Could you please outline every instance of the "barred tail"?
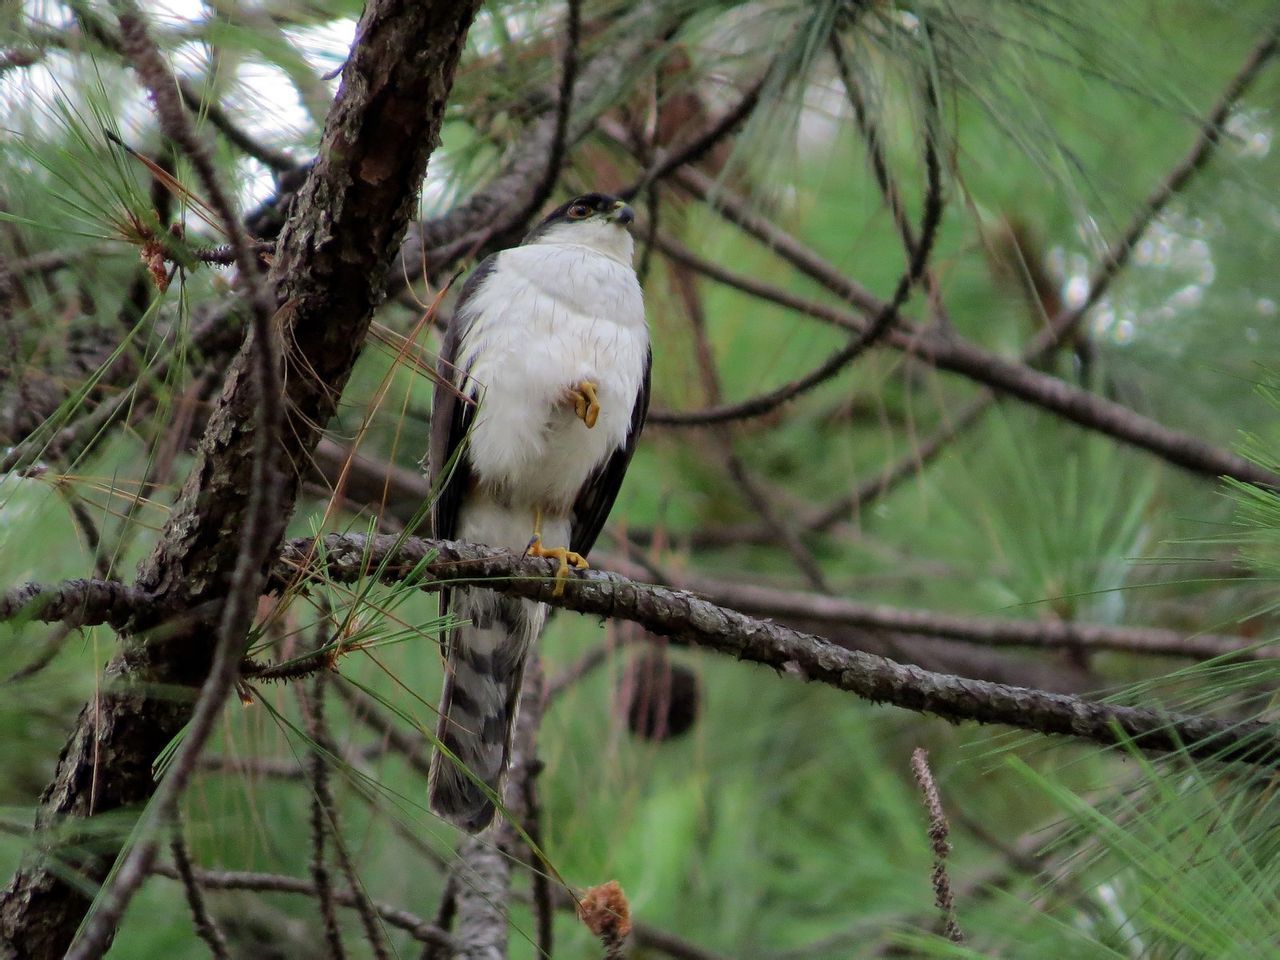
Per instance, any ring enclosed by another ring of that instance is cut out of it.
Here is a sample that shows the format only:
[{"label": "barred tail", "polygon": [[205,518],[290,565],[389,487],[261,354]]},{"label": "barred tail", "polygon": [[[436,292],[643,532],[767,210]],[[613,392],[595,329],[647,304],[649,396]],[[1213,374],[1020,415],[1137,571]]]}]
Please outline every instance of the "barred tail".
[{"label": "barred tail", "polygon": [[456,589],[449,591],[449,614],[471,622],[452,629],[449,641],[437,736],[452,758],[438,749],[432,757],[429,781],[431,809],[471,833],[478,833],[490,824],[496,811],[494,796],[501,798],[503,779],[509,763],[513,731],[527,655],[545,617],[545,606],[530,601],[503,597],[486,590]]}]

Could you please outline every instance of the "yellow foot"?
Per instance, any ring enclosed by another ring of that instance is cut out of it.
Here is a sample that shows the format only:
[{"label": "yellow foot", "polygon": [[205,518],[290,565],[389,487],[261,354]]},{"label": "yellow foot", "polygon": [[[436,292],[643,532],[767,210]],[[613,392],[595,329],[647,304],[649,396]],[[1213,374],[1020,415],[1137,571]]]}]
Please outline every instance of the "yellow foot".
[{"label": "yellow foot", "polygon": [[562,547],[548,548],[542,546],[540,533],[535,533],[525,551],[526,555],[531,557],[554,558],[559,562],[553,596],[561,596],[564,591],[564,585],[569,573],[570,568],[583,569],[589,568],[588,562],[582,555]]},{"label": "yellow foot", "polygon": [[594,382],[583,380],[577,387],[567,391],[567,399],[573,403],[576,416],[583,421],[587,428],[594,428],[601,410],[597,394],[597,386]]}]

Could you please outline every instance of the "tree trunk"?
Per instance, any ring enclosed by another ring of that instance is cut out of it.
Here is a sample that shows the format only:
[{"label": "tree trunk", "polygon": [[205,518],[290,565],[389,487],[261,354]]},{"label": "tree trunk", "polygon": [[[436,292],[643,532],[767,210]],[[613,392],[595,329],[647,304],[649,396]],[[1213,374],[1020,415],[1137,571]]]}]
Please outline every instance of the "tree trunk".
[{"label": "tree trunk", "polygon": [[[196,689],[210,669],[215,625],[230,582],[249,498],[256,396],[249,340],[230,368],[192,469],[155,550],[139,569],[138,585],[156,595],[167,615],[160,622],[134,623],[107,667],[103,695],[83,708],[43,796],[36,819],[39,854],[28,859],[0,897],[0,948],[7,958],[62,957],[90,905],[90,896],[63,880],[69,867],[91,883],[100,882],[119,853],[136,811],[155,791],[152,762],[189,719]],[[289,419],[268,473],[279,486],[282,506],[270,528],[255,534],[278,542],[296,495],[299,478],[349,376],[374,311],[384,296],[390,262],[399,247],[439,131],[457,64],[480,0],[373,0],[364,12],[337,98],[330,109],[317,160],[277,246],[270,277],[280,306],[275,319],[288,364],[284,402]]]}]

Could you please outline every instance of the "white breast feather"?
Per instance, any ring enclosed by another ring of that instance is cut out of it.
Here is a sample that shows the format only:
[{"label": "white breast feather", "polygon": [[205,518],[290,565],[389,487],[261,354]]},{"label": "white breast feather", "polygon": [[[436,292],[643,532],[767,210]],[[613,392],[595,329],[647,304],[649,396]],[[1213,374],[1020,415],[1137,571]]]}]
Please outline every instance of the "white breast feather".
[{"label": "white breast feather", "polygon": [[[498,497],[470,497],[462,512],[459,534],[467,539],[515,549],[526,546],[534,507],[543,507],[556,530],[544,528],[544,542],[551,546],[567,543],[567,512],[585,480],[625,442],[643,374],[649,342],[640,287],[629,263],[586,246],[556,243],[537,243],[505,250],[468,306],[476,316],[459,347],[456,366],[468,372],[483,394],[466,450],[475,476]],[[601,411],[595,427],[589,430],[563,400],[567,391],[586,379],[596,384]]]}]

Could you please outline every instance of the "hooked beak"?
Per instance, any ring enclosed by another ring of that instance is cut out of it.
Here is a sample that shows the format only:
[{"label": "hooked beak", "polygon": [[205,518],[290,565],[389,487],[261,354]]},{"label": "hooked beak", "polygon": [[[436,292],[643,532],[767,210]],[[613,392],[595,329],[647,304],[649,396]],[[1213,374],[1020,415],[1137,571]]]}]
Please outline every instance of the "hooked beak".
[{"label": "hooked beak", "polygon": [[614,205],[608,216],[610,222],[616,222],[625,227],[634,222],[635,214],[633,208],[623,201],[618,199]]}]

